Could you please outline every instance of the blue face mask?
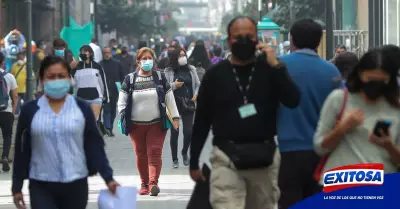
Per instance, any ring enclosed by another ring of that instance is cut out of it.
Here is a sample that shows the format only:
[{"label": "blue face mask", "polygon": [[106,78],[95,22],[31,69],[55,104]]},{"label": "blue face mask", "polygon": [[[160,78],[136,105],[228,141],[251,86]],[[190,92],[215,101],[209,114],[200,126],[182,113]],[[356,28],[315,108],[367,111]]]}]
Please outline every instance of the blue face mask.
[{"label": "blue face mask", "polygon": [[55,55],[58,56],[63,57],[65,52],[65,50],[55,50]]},{"label": "blue face mask", "polygon": [[53,99],[60,99],[64,97],[68,94],[69,91],[71,86],[70,81],[69,79],[58,79],[56,80],[49,81],[45,83],[44,84],[43,89],[45,94],[49,97]]},{"label": "blue face mask", "polygon": [[140,64],[142,70],[147,71],[151,71],[153,68],[153,60],[142,60]]}]

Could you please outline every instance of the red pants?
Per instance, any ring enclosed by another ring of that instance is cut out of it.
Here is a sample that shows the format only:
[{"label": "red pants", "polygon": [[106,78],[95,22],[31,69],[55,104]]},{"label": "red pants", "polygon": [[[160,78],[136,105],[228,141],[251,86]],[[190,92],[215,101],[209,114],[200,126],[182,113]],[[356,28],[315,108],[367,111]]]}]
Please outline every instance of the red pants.
[{"label": "red pants", "polygon": [[167,132],[161,129],[161,125],[158,123],[151,125],[133,125],[131,133],[129,135],[131,139],[134,149],[136,153],[137,167],[141,178],[142,184],[157,183],[159,178],[162,166],[162,154],[163,146],[165,138]]}]

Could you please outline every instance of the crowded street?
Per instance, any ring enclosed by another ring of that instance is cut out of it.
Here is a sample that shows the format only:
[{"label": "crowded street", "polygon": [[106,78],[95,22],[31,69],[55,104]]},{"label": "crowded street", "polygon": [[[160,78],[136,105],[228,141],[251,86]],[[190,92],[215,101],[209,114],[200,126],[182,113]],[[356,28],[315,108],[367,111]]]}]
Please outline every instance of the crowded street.
[{"label": "crowded street", "polygon": [[[163,166],[162,170],[163,174],[160,179],[160,186],[162,190],[158,198],[155,199],[149,196],[137,196],[137,208],[142,209],[181,209],[185,208],[192,193],[194,183],[187,174],[189,168],[181,165],[179,169],[172,169],[171,152],[169,142],[170,135],[168,132],[163,152]],[[128,137],[124,136],[116,132],[116,136],[111,138],[106,138],[106,150],[112,167],[115,173],[115,178],[122,186],[133,186],[140,187],[140,180],[135,163],[135,154],[132,150],[132,145]],[[0,173],[0,209],[15,209],[10,193],[11,181],[11,172],[7,173]],[[89,200],[87,209],[98,209],[97,200],[100,190],[105,189],[104,181],[98,176],[89,178]],[[208,140],[201,157],[203,162],[208,162],[211,148],[211,140]],[[28,184],[26,183],[23,191],[27,196],[27,202],[29,202]],[[182,147],[182,143],[179,143],[179,147]],[[182,142],[182,138],[178,141]]]},{"label": "crowded street", "polygon": [[[323,200],[362,200],[362,196],[336,196],[327,193],[363,186],[384,186],[384,176],[400,173],[400,0],[146,0],[0,0],[0,209],[303,209],[327,209],[308,202]],[[376,200],[387,200],[380,195]]]}]

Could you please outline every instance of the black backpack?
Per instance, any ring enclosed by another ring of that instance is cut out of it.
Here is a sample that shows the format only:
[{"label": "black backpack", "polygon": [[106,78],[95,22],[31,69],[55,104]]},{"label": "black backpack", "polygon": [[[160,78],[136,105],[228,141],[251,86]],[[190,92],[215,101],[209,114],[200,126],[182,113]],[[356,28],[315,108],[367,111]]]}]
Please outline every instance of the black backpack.
[{"label": "black backpack", "polygon": [[1,73],[0,74],[0,111],[3,111],[7,109],[8,108],[10,96],[9,96],[7,84],[5,77],[5,76],[7,73],[8,72],[3,72]]}]

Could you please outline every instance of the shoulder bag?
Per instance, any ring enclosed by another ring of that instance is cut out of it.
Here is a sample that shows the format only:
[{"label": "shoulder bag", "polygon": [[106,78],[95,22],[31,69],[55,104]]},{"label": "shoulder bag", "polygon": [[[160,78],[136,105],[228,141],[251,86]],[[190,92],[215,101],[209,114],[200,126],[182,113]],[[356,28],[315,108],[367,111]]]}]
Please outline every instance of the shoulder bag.
[{"label": "shoulder bag", "polygon": [[[329,157],[329,153],[323,156],[318,164],[313,176],[316,181],[319,182],[324,168],[327,161]],[[338,114],[336,120],[336,122],[339,122],[342,117],[347,105],[348,95],[348,90],[346,89],[344,89],[343,100],[342,104],[341,109]]]}]

